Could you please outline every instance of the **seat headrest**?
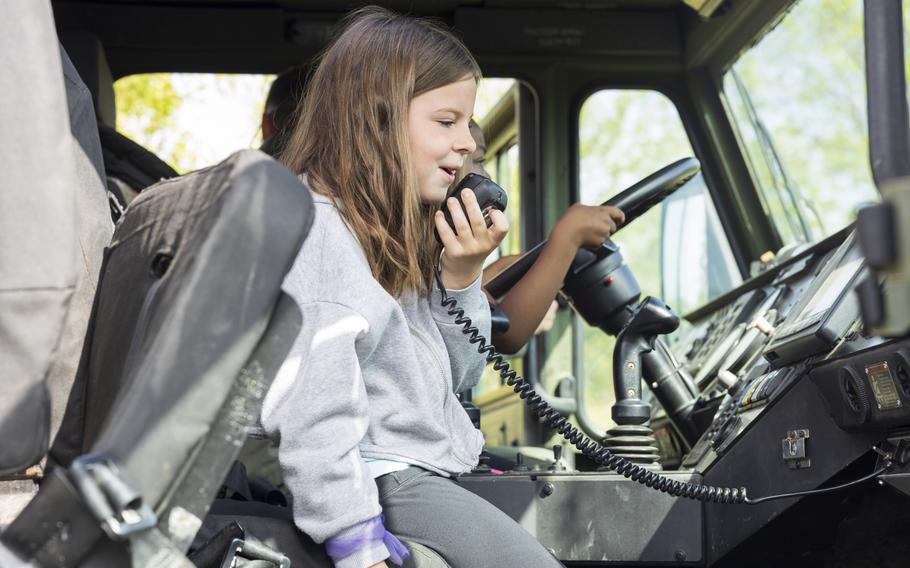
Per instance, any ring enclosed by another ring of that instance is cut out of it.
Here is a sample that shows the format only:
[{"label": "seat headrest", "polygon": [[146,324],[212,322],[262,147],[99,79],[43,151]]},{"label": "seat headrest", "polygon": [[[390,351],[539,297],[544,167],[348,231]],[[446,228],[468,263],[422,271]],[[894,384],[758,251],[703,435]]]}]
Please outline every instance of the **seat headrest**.
[{"label": "seat headrest", "polygon": [[65,31],[60,34],[60,40],[79,74],[91,93],[96,115],[99,122],[114,128],[116,115],[113,79],[102,44],[96,36],[84,31]]}]

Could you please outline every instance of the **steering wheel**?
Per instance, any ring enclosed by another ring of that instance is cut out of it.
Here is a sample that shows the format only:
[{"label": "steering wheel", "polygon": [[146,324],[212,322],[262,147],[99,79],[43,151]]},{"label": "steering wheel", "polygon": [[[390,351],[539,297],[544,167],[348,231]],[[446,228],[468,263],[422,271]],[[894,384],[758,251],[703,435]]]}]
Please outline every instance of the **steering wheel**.
[{"label": "steering wheel", "polygon": [[[606,201],[601,205],[617,207],[625,213],[625,223],[616,230],[627,226],[678,189],[698,173],[700,169],[699,160],[689,157],[672,163],[649,175]],[[489,282],[484,288],[495,298],[499,298],[511,289],[530,268],[536,260],[546,244],[546,239],[528,251],[515,262]],[[590,257],[590,251],[578,251]]]}]

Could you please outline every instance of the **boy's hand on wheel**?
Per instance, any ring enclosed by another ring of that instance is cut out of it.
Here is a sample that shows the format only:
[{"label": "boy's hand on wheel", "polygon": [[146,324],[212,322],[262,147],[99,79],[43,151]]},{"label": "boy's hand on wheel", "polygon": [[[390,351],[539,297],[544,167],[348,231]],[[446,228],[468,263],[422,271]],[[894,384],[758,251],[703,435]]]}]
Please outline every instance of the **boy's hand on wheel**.
[{"label": "boy's hand on wheel", "polygon": [[551,235],[551,239],[563,239],[576,249],[582,247],[594,250],[601,246],[617,229],[625,220],[624,213],[616,207],[606,206],[590,206],[579,204],[573,204],[563,215],[557,223]]}]

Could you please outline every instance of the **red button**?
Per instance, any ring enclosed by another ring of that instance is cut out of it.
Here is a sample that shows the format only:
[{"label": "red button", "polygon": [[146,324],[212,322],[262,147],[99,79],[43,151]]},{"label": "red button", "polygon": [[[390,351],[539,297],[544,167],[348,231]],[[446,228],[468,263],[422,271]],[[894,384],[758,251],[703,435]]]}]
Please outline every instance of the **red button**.
[{"label": "red button", "polygon": [[610,286],[613,282],[613,278],[612,276],[608,276],[603,282],[604,287],[606,287]]}]

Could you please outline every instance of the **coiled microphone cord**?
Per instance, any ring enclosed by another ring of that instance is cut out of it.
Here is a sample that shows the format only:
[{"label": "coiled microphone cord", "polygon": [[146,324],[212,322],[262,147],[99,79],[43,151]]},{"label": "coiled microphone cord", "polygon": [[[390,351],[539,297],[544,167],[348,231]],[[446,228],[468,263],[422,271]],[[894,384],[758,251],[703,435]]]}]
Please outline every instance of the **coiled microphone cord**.
[{"label": "coiled microphone cord", "polygon": [[511,387],[550,429],[554,429],[589,459],[643,485],[674,496],[688,498],[710,503],[731,504],[756,504],[771,500],[830,492],[841,489],[872,479],[890,467],[890,461],[886,460],[883,466],[868,476],[839,486],[815,490],[762,497],[754,500],[748,498],[746,488],[723,488],[674,480],[656,473],[615,454],[586,436],[550,405],[535,391],[526,379],[518,375],[472,323],[454,298],[449,298],[437,264],[435,271],[435,278],[442,297],[441,303],[456,324],[462,326],[462,333],[467,336],[469,343],[476,345],[478,350],[500,375],[504,383]]}]

